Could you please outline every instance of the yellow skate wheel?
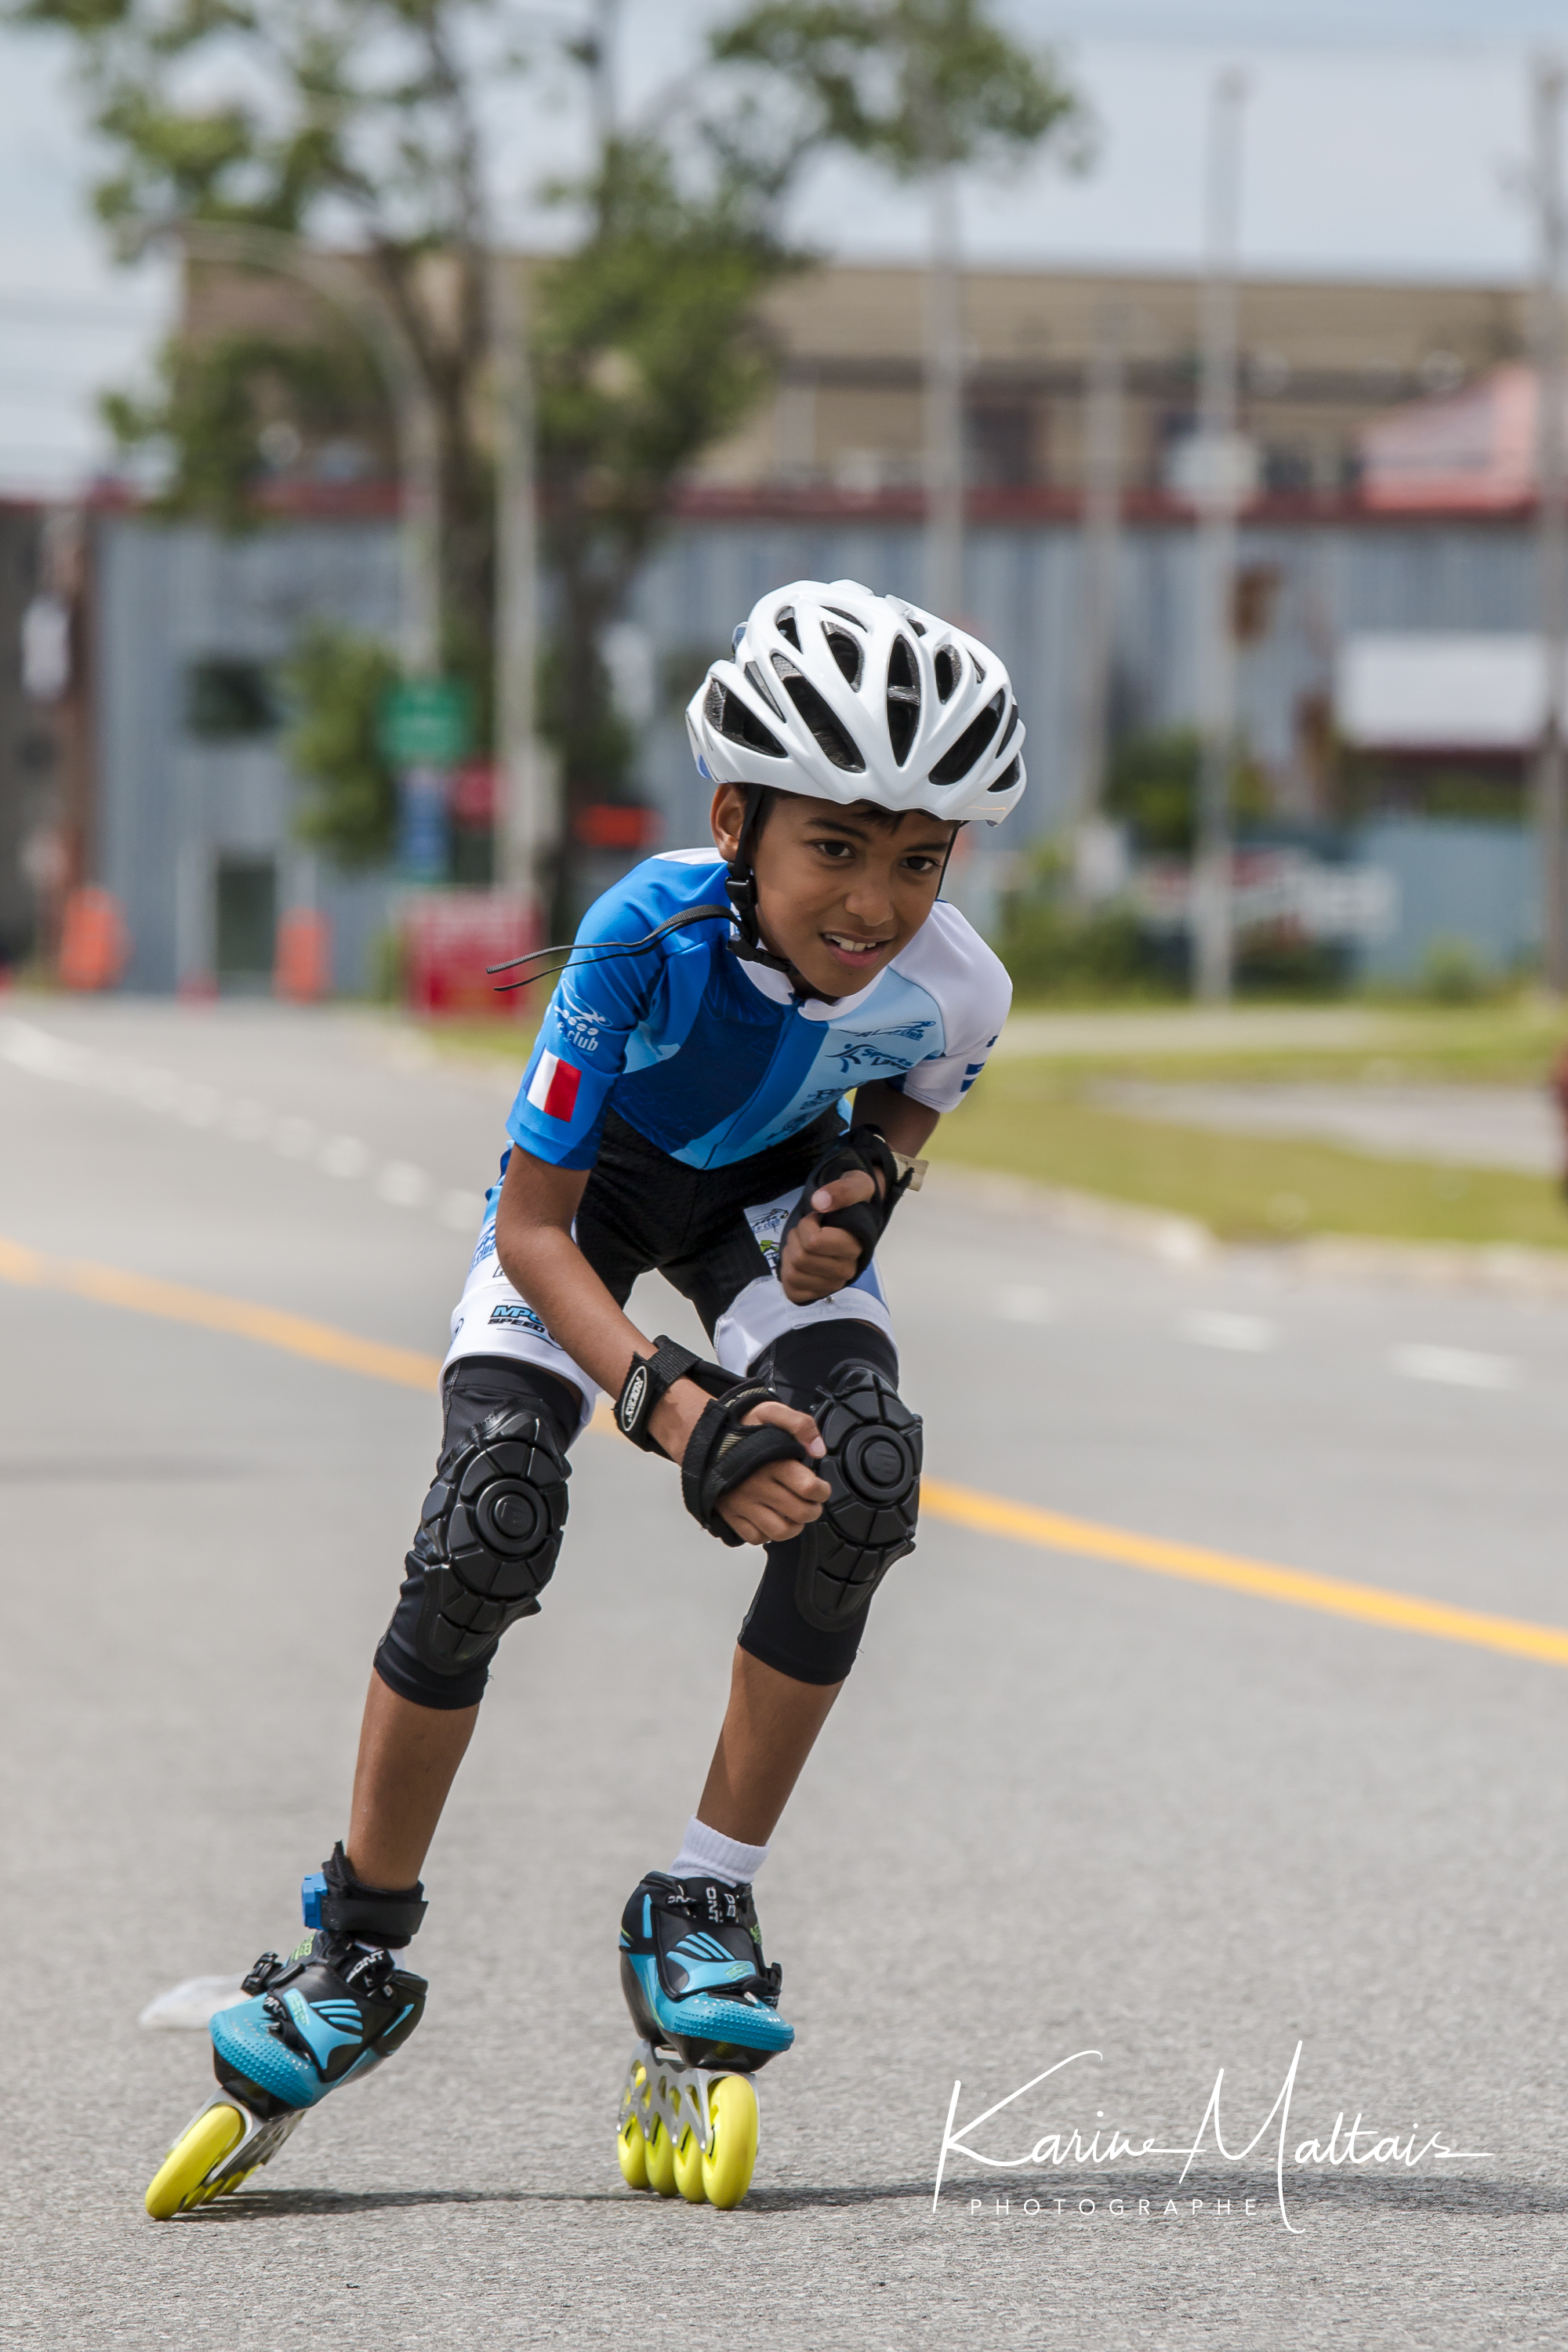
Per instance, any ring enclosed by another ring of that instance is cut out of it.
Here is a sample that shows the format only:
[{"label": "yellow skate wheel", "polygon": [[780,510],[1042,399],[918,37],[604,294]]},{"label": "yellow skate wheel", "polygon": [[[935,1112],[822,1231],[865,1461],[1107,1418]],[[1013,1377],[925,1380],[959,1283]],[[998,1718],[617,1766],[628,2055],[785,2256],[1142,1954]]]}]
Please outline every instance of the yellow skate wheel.
[{"label": "yellow skate wheel", "polygon": [[681,2197],[692,2203],[703,2202],[706,2197],[701,2145],[694,2126],[688,2123],[682,2130],[674,2152],[674,2171],[676,2186]]},{"label": "yellow skate wheel", "polygon": [[676,2194],[675,2155],[668,2133],[662,2120],[655,2117],[645,2143],[645,2158],[647,2185],[662,2197],[672,2197]]},{"label": "yellow skate wheel", "polygon": [[647,2147],[641,2126],[636,2116],[628,2116],[619,2131],[617,2141],[617,2154],[622,2175],[627,2186],[636,2190],[646,2190],[649,2185],[647,2158]]},{"label": "yellow skate wheel", "polygon": [[751,2184],[758,2147],[758,2110],[754,2090],[747,2076],[729,2074],[709,2087],[710,2140],[709,2151],[700,2158],[702,2186],[708,2203],[721,2209],[732,2208],[743,2199]]},{"label": "yellow skate wheel", "polygon": [[205,2199],[200,2187],[207,2173],[242,2137],[245,2126],[243,2118],[234,2107],[219,2105],[205,2110],[176,2142],[145,2193],[145,2209],[151,2219],[164,2220]]}]

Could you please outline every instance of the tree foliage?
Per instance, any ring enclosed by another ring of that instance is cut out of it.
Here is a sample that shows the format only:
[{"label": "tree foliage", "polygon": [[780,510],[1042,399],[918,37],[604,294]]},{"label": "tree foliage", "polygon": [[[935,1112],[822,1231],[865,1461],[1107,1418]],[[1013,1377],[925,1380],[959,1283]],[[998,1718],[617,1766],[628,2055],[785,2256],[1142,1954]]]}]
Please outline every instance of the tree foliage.
[{"label": "tree foliage", "polygon": [[[717,34],[705,68],[643,125],[608,131],[585,179],[555,193],[581,229],[574,250],[534,272],[531,297],[542,531],[554,619],[542,678],[543,719],[562,755],[568,811],[626,784],[634,742],[613,706],[600,646],[693,459],[739,421],[767,383],[771,357],[756,326],[758,296],[800,261],[782,230],[783,204],[808,155],[845,145],[910,174],[937,163],[1013,156],[1078,119],[1051,61],[1026,53],[991,23],[984,0],[770,0]],[[496,577],[489,368],[492,225],[481,102],[549,38],[576,73],[595,71],[595,39],[539,35],[540,16],[508,0],[12,0],[16,17],[70,36],[109,169],[95,193],[100,215],[128,253],[171,223],[243,225],[363,255],[363,267],[400,322],[432,392],[439,424],[446,659],[489,710]],[[116,396],[108,412],[126,441],[162,444],[173,460],[165,505],[237,528],[255,513],[268,471],[264,436],[291,425],[308,442],[351,429],[388,445],[384,399],[367,361],[322,304],[304,338],[219,331],[172,344],[152,397]],[[315,788],[314,837],[328,843],[340,794],[342,855],[357,861],[391,824],[360,720],[349,727],[322,636],[300,650],[295,686],[304,710],[322,694],[321,742],[303,721],[294,739]],[[363,695],[368,654],[331,639]]]},{"label": "tree foliage", "polygon": [[397,673],[395,664],[384,645],[332,625],[319,624],[305,633],[283,670],[281,682],[292,719],[285,739],[286,757],[307,788],[296,822],[300,836],[350,870],[384,865],[395,849],[398,817],[395,779],[378,745],[377,722],[384,699]]},{"label": "tree foliage", "polygon": [[714,37],[715,58],[732,65],[757,68],[790,93],[802,111],[802,145],[840,147],[865,155],[908,180],[950,164],[994,165],[1013,162],[1051,135],[1083,134],[1082,110],[1050,57],[1026,51],[993,21],[982,0],[763,0]]}]

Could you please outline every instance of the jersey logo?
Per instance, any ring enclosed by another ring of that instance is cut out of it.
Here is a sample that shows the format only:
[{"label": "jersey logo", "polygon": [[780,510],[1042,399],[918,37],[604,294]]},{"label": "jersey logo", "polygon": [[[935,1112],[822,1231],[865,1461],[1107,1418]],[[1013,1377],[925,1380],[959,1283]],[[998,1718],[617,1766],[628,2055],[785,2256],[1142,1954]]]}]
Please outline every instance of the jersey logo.
[{"label": "jersey logo", "polygon": [[527,1101],[548,1117],[564,1122],[572,1119],[576,1101],[581,1074],[575,1066],[546,1051],[541,1054],[538,1065],[527,1089]]}]

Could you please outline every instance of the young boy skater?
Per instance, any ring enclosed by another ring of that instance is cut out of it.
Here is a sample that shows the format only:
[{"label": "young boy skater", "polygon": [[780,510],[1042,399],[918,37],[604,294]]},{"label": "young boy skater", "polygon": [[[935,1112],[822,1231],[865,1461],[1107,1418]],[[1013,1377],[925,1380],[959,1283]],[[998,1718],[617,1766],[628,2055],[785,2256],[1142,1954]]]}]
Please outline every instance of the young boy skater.
[{"label": "young boy skater", "polygon": [[[873,1251],[941,1115],[959,1105],[996,1039],[1011,994],[1004,968],[939,889],[960,824],[1001,821],[1023,795],[1022,730],[1005,667],[984,645],[931,614],[850,583],[804,583],[763,597],[687,715],[700,772],[713,783],[713,847],[651,857],[596,903],[583,925],[528,1065],[443,1371],[443,1449],[366,1700],[348,1834],[306,1894],[310,1937],[289,1962],[266,1955],[246,1982],[250,2000],[214,2019],[215,2068],[225,2093],[282,2136],[297,2113],[397,2047],[419,2021],[426,1987],[394,1962],[423,1918],[422,1864],[469,1738],[500,1635],[539,1607],[567,1521],[567,1454],[604,1390],[627,1438],[678,1465],[686,1507],[710,1536],[764,1548],[767,1564],[740,1633],[728,1705],[707,1780],[673,1859],[633,1891],[621,1927],[623,1983],[640,2034],[694,2065],[746,2073],[791,2044],[776,1968],[764,1963],[751,1885],[797,1777],[857,1655],[873,1592],[914,1538],[922,1425],[899,1395],[899,1360]],[[656,1267],[697,1307],[717,1362],[640,1331],[624,1312],[635,1279]],[[249,2127],[212,2186],[266,2158]]]}]

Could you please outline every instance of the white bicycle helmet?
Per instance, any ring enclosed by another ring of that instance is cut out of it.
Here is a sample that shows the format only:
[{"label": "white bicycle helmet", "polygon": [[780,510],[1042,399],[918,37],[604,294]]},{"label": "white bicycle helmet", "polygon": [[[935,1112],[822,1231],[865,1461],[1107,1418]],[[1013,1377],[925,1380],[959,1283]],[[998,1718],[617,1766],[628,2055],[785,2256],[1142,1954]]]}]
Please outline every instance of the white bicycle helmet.
[{"label": "white bicycle helmet", "polygon": [[783,586],[759,601],[735,639],[732,659],[716,661],[687,709],[688,730],[700,771],[713,782],[785,791],[846,804],[867,803],[892,813],[921,812],[960,822],[1000,823],[1025,793],[1024,730],[1006,668],[996,655],[970,635],[897,597],[876,594],[854,582],[801,582]]}]

